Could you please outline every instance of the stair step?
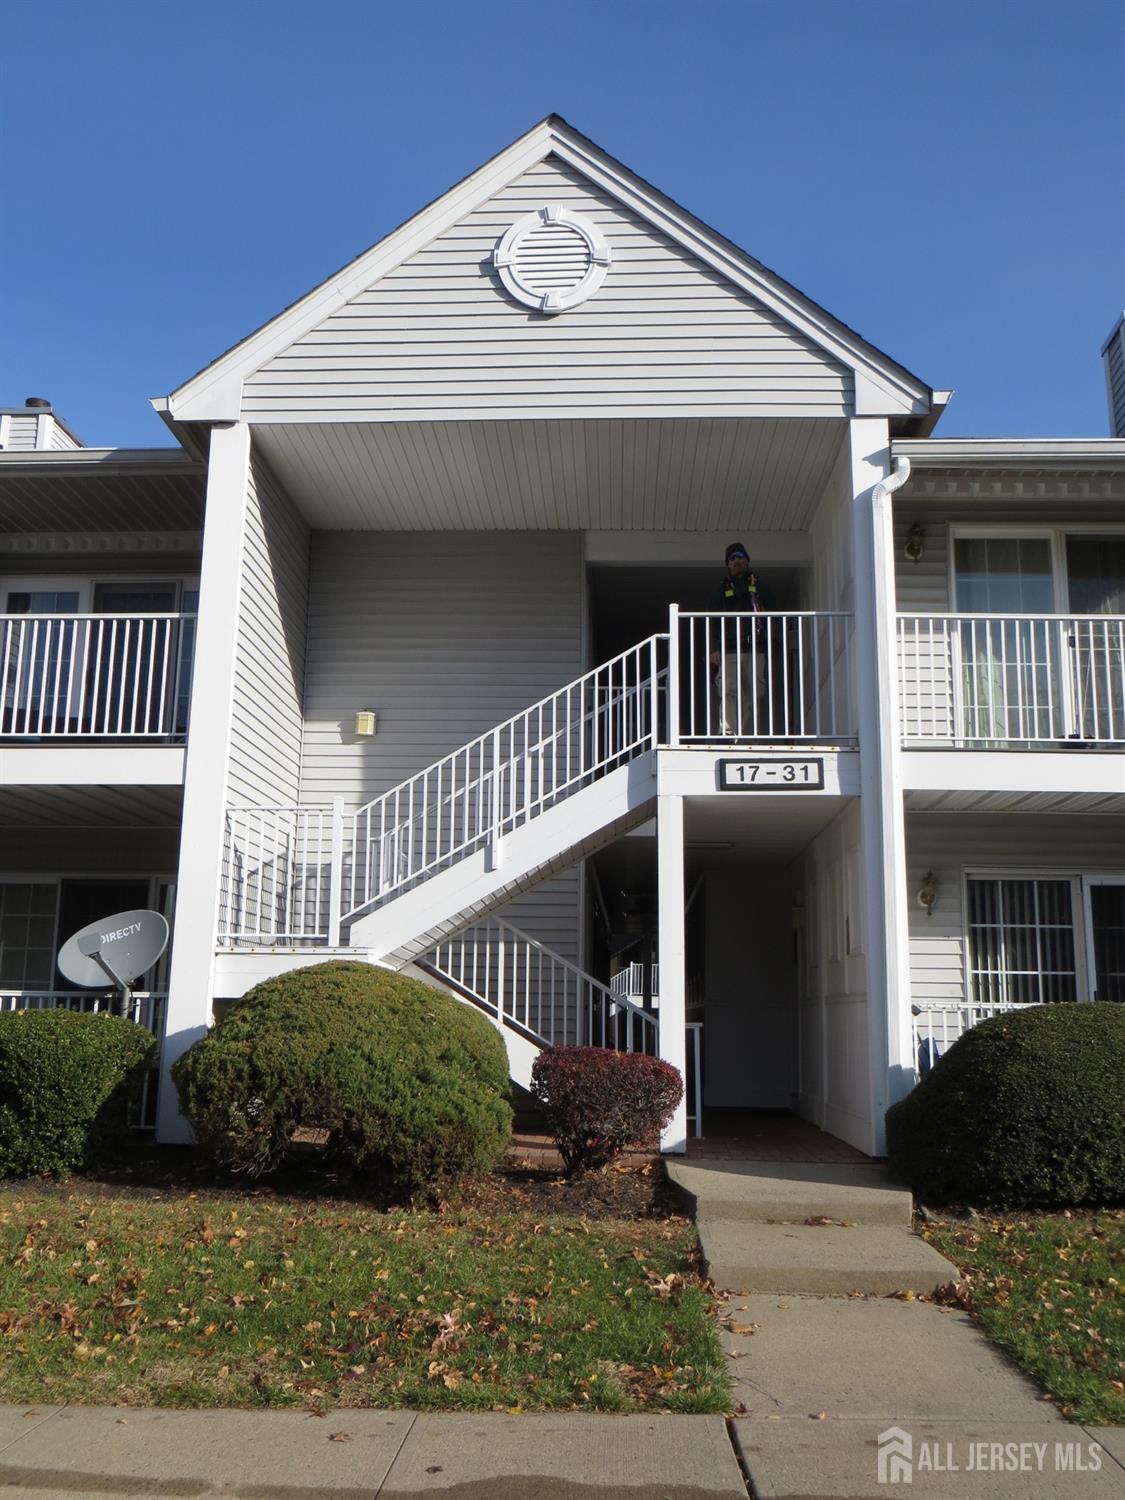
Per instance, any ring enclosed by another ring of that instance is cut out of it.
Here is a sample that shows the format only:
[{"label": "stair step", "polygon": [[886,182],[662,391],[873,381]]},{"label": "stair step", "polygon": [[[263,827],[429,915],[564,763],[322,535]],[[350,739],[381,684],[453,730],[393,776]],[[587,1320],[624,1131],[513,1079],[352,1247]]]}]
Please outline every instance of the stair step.
[{"label": "stair step", "polygon": [[871,1225],[851,1227],[748,1223],[703,1216],[698,1222],[701,1242],[712,1280],[721,1288],[753,1293],[843,1295],[854,1292],[883,1296],[906,1291],[923,1294],[957,1277],[956,1268],[932,1247],[906,1229]]},{"label": "stair step", "polygon": [[859,1225],[910,1226],[912,1219],[912,1194],[896,1184],[886,1169],[876,1164],[771,1163],[693,1160],[667,1163],[668,1176],[692,1202],[695,1216],[749,1223],[800,1223],[809,1218],[827,1217]]}]

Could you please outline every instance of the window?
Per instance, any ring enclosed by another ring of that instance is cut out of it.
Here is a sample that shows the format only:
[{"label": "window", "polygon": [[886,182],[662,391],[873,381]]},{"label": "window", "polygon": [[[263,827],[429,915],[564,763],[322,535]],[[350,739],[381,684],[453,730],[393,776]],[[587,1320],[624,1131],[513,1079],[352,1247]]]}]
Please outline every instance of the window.
[{"label": "window", "polygon": [[9,991],[25,989],[51,989],[53,985],[58,887],[53,883],[27,882],[0,882],[0,986]]},{"label": "window", "polygon": [[1078,1000],[1073,891],[1071,879],[973,878],[967,880],[970,996],[974,1003],[1041,1003]]}]

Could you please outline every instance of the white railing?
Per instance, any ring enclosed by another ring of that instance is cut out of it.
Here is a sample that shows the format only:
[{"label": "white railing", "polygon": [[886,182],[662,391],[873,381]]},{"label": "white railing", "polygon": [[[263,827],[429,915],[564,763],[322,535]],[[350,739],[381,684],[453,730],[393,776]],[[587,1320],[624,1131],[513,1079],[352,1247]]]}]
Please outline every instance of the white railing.
[{"label": "white railing", "polygon": [[658,1052],[659,1024],[656,1017],[628,1001],[615,996],[609,987],[525,933],[496,917],[443,941],[423,962],[438,976],[479,999],[499,1021],[523,1028],[545,1045],[585,1045],[654,1055]]},{"label": "white railing", "polygon": [[219,936],[221,942],[242,942],[270,946],[316,943],[339,944],[343,843],[343,801],[339,800],[329,807],[248,807],[227,809],[220,905]]},{"label": "white railing", "polygon": [[974,747],[1125,743],[1125,616],[1039,616],[1027,614],[944,614],[898,616],[899,714],[905,745],[935,744]]},{"label": "white railing", "polygon": [[[153,1033],[157,1041],[157,1051],[149,1071],[143,1080],[135,1124],[144,1129],[155,1127],[159,1064],[159,1053],[163,1040],[167,995],[165,991],[133,991],[129,1017]],[[60,1008],[87,1013],[115,1012],[118,1001],[116,991],[99,992],[0,988],[0,1013]]]},{"label": "white railing", "polygon": [[[611,978],[610,987],[615,997],[622,999],[642,1000],[644,993],[645,965],[633,961]],[[654,1001],[659,999],[659,963],[654,963],[651,967],[651,997]]]},{"label": "white railing", "polygon": [[0,616],[0,736],[37,739],[90,738],[172,738],[186,734],[196,616],[181,614],[24,614]]},{"label": "white railing", "polygon": [[1010,1002],[935,1001],[922,1005],[912,1005],[913,1056],[916,1074],[924,1075],[959,1037],[974,1026],[994,1016],[1027,1008],[1025,1004]]},{"label": "white railing", "polygon": [[484,734],[352,814],[345,825],[345,918],[359,914],[478,848],[498,845],[503,836],[657,743],[666,636],[654,635]]},{"label": "white railing", "polygon": [[857,738],[851,689],[853,615],[837,612],[706,613],[673,611],[673,631],[678,637],[679,739],[684,742],[748,741],[788,743],[800,742],[850,744]]}]

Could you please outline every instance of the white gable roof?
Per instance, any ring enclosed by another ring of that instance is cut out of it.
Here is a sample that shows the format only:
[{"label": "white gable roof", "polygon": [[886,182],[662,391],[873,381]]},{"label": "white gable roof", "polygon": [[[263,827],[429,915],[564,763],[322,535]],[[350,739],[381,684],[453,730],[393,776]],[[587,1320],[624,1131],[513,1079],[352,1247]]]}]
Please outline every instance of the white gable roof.
[{"label": "white gable roof", "polygon": [[[807,298],[623,167],[557,117],[550,117],[364,254],[157,404],[174,423],[248,419],[256,423],[450,420],[561,417],[924,415],[933,403],[930,389]],[[616,258],[602,288],[581,306],[551,319],[508,298],[487,256],[514,218],[546,202],[561,203],[596,220]]]}]

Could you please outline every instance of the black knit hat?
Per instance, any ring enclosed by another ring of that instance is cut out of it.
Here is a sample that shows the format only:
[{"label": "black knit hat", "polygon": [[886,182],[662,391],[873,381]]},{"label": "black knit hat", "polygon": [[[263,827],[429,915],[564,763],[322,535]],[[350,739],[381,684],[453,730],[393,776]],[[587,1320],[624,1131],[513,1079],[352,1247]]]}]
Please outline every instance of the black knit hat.
[{"label": "black knit hat", "polygon": [[733,555],[740,554],[749,560],[749,555],[744,545],[740,542],[735,541],[728,545],[725,554],[725,560],[728,564]]}]

